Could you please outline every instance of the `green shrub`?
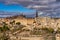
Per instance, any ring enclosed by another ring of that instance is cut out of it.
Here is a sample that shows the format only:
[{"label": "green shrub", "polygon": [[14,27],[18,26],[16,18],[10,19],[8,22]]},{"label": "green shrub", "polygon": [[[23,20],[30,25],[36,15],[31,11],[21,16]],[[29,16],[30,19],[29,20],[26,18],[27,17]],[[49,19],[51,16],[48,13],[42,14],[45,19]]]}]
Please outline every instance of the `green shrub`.
[{"label": "green shrub", "polygon": [[7,30],[9,30],[8,26],[4,25],[3,25],[2,29],[6,31]]},{"label": "green shrub", "polygon": [[2,32],[4,31],[11,30],[7,27],[9,26],[3,25],[3,27],[0,27],[0,31]]},{"label": "green shrub", "polygon": [[48,30],[48,28],[44,27],[46,28],[41,28],[41,30]]},{"label": "green shrub", "polygon": [[36,26],[33,30],[32,32],[31,30],[31,34],[34,35],[40,35],[41,34],[40,29],[41,28],[36,28]]},{"label": "green shrub", "polygon": [[15,24],[15,20],[14,20],[9,23],[11,24]]},{"label": "green shrub", "polygon": [[48,31],[51,33],[55,32],[54,31],[54,29],[52,28],[48,28]]},{"label": "green shrub", "polygon": [[42,28],[36,28],[36,27],[32,30],[40,30]]},{"label": "green shrub", "polygon": [[1,26],[0,28],[0,32],[4,31],[3,30]]},{"label": "green shrub", "polygon": [[60,33],[60,28],[59,29],[58,27],[57,32]]},{"label": "green shrub", "polygon": [[49,28],[45,27],[46,28],[41,28],[41,29],[50,33],[53,33],[54,31],[54,29],[53,28]]},{"label": "green shrub", "polygon": [[29,34],[36,35],[40,35],[42,33],[39,31],[31,31],[31,33]]},{"label": "green shrub", "polygon": [[18,22],[15,24],[19,25],[22,23]]},{"label": "green shrub", "polygon": [[7,23],[5,22],[1,22],[4,24],[2,25],[7,25]]}]

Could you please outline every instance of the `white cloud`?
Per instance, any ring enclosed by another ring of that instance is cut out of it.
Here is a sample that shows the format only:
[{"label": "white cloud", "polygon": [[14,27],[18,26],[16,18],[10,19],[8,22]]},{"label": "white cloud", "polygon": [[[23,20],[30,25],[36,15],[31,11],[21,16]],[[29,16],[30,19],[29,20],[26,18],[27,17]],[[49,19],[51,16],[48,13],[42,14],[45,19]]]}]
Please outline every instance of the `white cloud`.
[{"label": "white cloud", "polygon": [[40,15],[45,14],[43,12],[39,12],[38,15]]}]

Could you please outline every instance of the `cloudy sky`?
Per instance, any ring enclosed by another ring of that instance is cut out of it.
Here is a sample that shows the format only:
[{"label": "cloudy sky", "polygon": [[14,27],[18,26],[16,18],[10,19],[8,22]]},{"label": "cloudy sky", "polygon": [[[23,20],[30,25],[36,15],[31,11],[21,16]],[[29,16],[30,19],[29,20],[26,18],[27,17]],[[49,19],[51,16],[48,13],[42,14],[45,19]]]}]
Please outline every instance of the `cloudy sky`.
[{"label": "cloudy sky", "polygon": [[[0,10],[6,11],[5,12],[8,11],[8,12],[24,12],[26,14],[28,13],[29,14],[35,13],[36,10],[41,11],[41,13],[39,12],[39,14],[44,16],[51,16],[53,14],[54,17],[59,13],[59,16],[60,16],[60,0],[48,0],[48,1],[47,0],[43,0],[43,1],[42,0],[0,0]],[[26,12],[28,12],[26,13]],[[2,3],[2,4],[1,4]]]},{"label": "cloudy sky", "polygon": [[[16,1],[15,3],[14,1],[9,0],[9,2],[5,0],[0,0],[0,17],[7,17],[7,16],[17,15],[17,14],[20,14],[23,13],[24,15],[33,15],[35,13],[35,10],[34,9],[30,9],[25,7],[24,5],[20,4]],[[12,2],[12,3],[11,3]],[[17,3],[16,2],[17,2]]]},{"label": "cloudy sky", "polygon": [[12,4],[6,5],[4,3],[0,3],[0,11],[12,12],[23,12],[27,13],[31,12],[35,12],[35,10],[30,9],[26,8],[21,5]]}]

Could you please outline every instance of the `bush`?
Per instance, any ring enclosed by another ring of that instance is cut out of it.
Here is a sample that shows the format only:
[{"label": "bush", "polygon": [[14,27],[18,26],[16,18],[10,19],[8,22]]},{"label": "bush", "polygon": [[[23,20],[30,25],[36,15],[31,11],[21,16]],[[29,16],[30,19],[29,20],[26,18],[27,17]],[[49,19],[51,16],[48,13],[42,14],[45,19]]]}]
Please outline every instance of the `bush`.
[{"label": "bush", "polygon": [[54,31],[54,29],[52,28],[48,28],[48,31],[51,33],[55,32]]},{"label": "bush", "polygon": [[54,31],[54,29],[52,28],[45,28],[47,27],[41,29],[50,33],[53,33]]},{"label": "bush", "polygon": [[41,30],[47,30],[49,28],[44,27],[46,28],[41,28]]},{"label": "bush", "polygon": [[13,22],[10,22],[10,24],[15,24],[15,20],[11,21]]},{"label": "bush", "polygon": [[1,28],[6,31],[7,30],[9,30],[8,26],[5,25]]},{"label": "bush", "polygon": [[54,33],[54,29],[53,28],[49,28],[45,27],[46,28],[34,28],[32,32],[31,30],[31,34],[34,35],[41,35],[43,33]]},{"label": "bush", "polygon": [[0,38],[0,40],[8,40],[9,39],[8,36],[4,35],[3,34]]},{"label": "bush", "polygon": [[11,30],[7,27],[9,26],[3,25],[3,27],[0,27],[0,31],[3,32],[9,30]]},{"label": "bush", "polygon": [[60,28],[59,29],[58,27],[57,32],[60,33]]},{"label": "bush", "polygon": [[31,31],[31,33],[29,34],[36,35],[40,35],[42,33],[39,31]]},{"label": "bush", "polygon": [[3,30],[1,26],[0,28],[0,32],[4,31]]},{"label": "bush", "polygon": [[34,35],[40,35],[41,33],[40,28],[36,28],[36,26],[33,30],[32,32],[31,30],[31,34]]},{"label": "bush", "polygon": [[2,25],[7,25],[7,23],[5,22],[1,22],[4,24]]},{"label": "bush", "polygon": [[40,30],[42,28],[36,28],[35,26],[34,30]]},{"label": "bush", "polygon": [[18,22],[15,24],[19,25],[22,23]]}]

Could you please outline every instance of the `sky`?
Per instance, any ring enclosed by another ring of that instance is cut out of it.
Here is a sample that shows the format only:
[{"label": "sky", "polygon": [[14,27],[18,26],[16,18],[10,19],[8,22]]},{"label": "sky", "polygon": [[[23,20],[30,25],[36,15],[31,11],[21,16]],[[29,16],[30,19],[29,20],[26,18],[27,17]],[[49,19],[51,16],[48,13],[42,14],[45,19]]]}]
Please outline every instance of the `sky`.
[{"label": "sky", "polygon": [[[5,11],[5,12],[21,12],[28,15],[29,16],[31,14],[32,15],[33,14],[34,15],[36,13],[36,10],[35,9],[36,9],[42,12],[39,12],[39,14],[37,14],[41,16],[42,15],[42,16],[54,16],[54,17],[60,17],[60,1],[58,0],[53,2],[51,2],[47,0],[46,1],[44,0],[43,2],[38,2],[42,0],[36,1],[34,0],[34,1],[30,1],[30,0],[0,0],[0,11]],[[12,13],[8,13],[8,14],[12,14]],[[44,6],[47,6],[47,7],[44,7]],[[44,1],[46,2],[45,4]],[[7,6],[6,4],[8,4]],[[39,6],[41,6],[40,8]],[[13,13],[14,15],[15,13]],[[43,6],[43,5],[45,5]],[[46,1],[47,1],[47,2]],[[4,4],[3,4],[4,3]],[[42,7],[43,6],[43,7]],[[29,9],[28,8],[29,8]],[[34,9],[34,10],[33,9]],[[1,13],[0,14],[1,14]],[[3,13],[4,14],[4,13]],[[18,13],[17,13],[18,14]],[[20,14],[20,13],[19,14]]]},{"label": "sky", "polygon": [[4,3],[0,3],[0,11],[11,12],[17,12],[28,13],[34,13],[35,11],[36,10],[26,8],[21,5],[15,4],[17,5],[13,4],[5,5]]}]

